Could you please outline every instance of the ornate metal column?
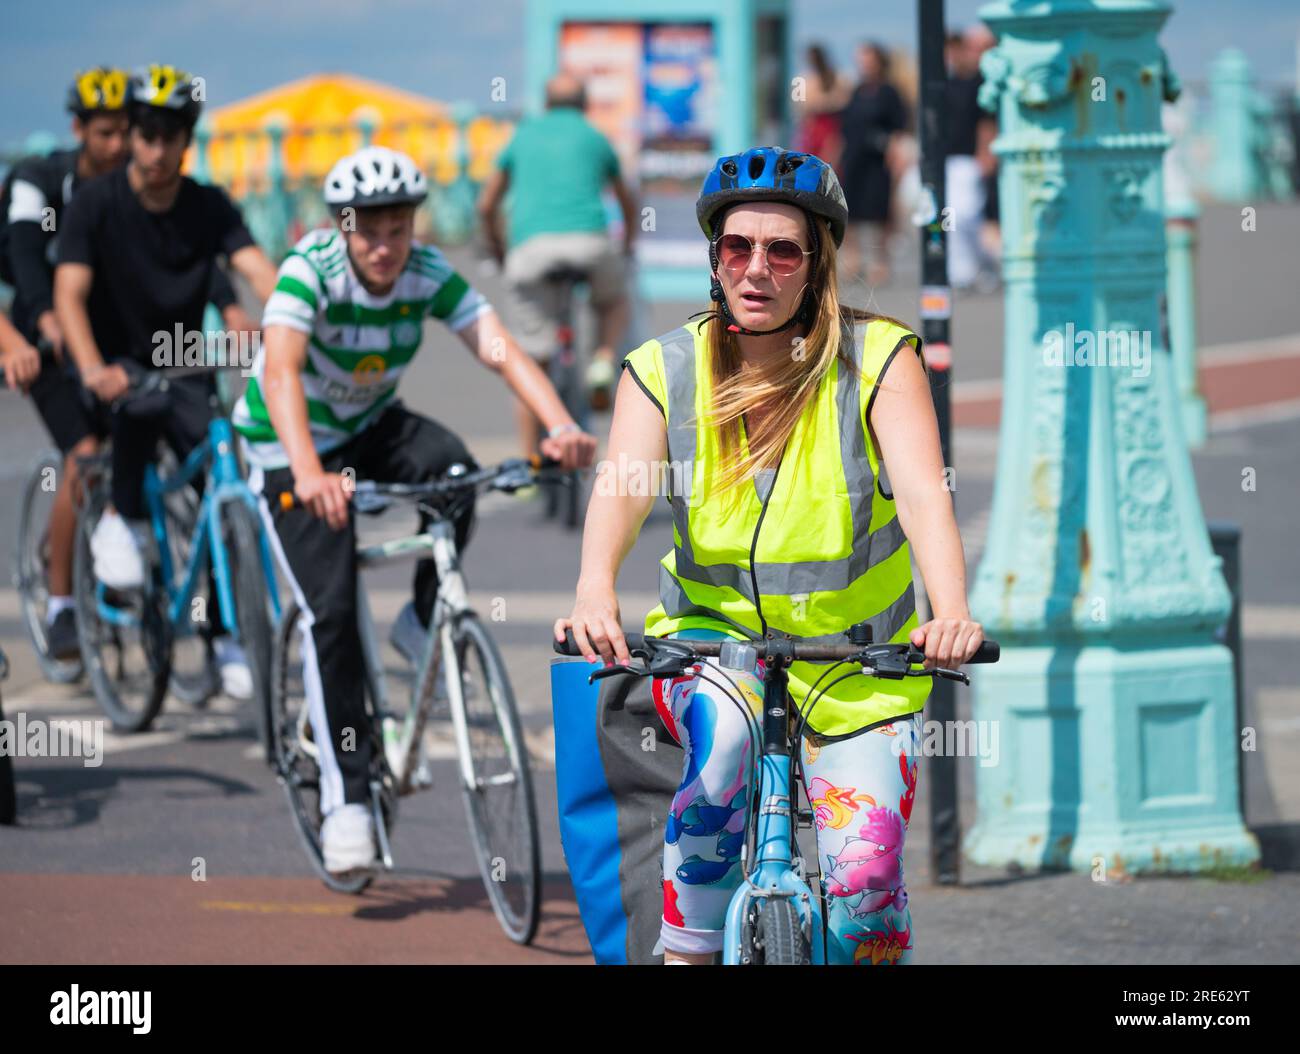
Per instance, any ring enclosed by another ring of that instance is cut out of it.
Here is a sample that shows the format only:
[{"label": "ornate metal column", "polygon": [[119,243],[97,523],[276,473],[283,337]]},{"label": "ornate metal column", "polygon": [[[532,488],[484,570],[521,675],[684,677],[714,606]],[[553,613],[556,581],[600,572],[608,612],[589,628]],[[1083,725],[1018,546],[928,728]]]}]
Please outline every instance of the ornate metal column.
[{"label": "ornate metal column", "polygon": [[1242,52],[1229,48],[1220,53],[1211,66],[1210,77],[1214,158],[1211,174],[1211,183],[1214,194],[1224,201],[1248,201],[1260,192],[1254,160],[1254,119],[1252,111],[1254,97],[1248,60]]},{"label": "ornate metal column", "polygon": [[1218,558],[1213,555],[1192,476],[1168,351],[1162,344],[1159,304],[1166,283],[1160,106],[1169,73],[1155,37],[1171,8],[1148,0],[1002,0],[980,11],[1001,41],[984,59],[984,105],[998,113],[1006,311],[1004,400],[990,540],[975,580],[971,606],[990,634],[1004,642],[1002,662],[978,671],[974,717],[998,724],[1000,763],[977,769],[978,819],[965,848],[975,862],[1104,871],[1197,870],[1256,861],[1258,845],[1244,828],[1237,804],[1238,747],[1231,654],[1212,637],[1231,606]]}]

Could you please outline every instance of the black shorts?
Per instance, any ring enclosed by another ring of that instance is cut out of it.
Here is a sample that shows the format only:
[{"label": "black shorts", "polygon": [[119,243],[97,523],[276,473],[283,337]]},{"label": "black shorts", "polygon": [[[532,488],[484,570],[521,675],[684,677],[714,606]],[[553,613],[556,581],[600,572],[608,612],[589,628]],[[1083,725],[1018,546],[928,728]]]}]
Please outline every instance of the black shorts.
[{"label": "black shorts", "polygon": [[42,355],[41,370],[29,393],[46,427],[61,453],[66,455],[80,440],[92,435],[101,440],[108,435],[108,409],[82,386],[72,367],[59,365],[50,354]]}]

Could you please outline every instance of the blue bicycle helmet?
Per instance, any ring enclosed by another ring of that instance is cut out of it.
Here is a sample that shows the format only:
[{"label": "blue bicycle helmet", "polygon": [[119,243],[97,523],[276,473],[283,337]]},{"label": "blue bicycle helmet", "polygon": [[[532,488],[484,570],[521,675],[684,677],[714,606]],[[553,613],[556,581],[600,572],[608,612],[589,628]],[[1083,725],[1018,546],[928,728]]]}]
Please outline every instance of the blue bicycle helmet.
[{"label": "blue bicycle helmet", "polygon": [[842,244],[848,217],[845,195],[834,171],[827,163],[812,154],[788,151],[778,147],[763,147],[720,158],[704,181],[696,207],[698,221],[707,238],[714,239],[713,222],[718,213],[733,204],[749,201],[779,201],[793,204],[828,220],[836,246]]},{"label": "blue bicycle helmet", "polygon": [[[794,313],[782,325],[766,331],[749,330],[739,325],[728,304],[718,275],[717,241],[721,230],[719,218],[731,205],[756,201],[778,201],[798,206],[808,213],[828,220],[835,246],[842,244],[848,217],[846,200],[837,176],[829,164],[812,154],[788,151],[778,147],[759,147],[740,154],[721,157],[705,179],[696,205],[697,221],[710,241],[711,299],[718,304],[724,324],[729,331],[750,335],[769,335],[812,320],[815,297],[811,273],[807,289]],[[809,222],[814,253],[818,250],[820,237],[817,224]]]}]

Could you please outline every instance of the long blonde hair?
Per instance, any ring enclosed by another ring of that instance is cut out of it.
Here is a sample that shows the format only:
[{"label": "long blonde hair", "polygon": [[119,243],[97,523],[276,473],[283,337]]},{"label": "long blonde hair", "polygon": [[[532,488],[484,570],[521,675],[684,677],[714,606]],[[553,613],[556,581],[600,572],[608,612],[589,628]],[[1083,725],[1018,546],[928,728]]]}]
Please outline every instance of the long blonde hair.
[{"label": "long blonde hair", "polygon": [[[819,250],[814,265],[818,281],[813,288],[813,318],[806,337],[793,339],[791,355],[776,358],[760,368],[743,370],[737,334],[729,332],[718,309],[707,312],[704,324],[712,400],[704,415],[719,439],[721,469],[716,482],[719,492],[729,492],[734,501],[740,498],[739,484],[751,479],[759,469],[774,467],[836,358],[844,369],[855,366],[850,344],[855,323],[882,318],[911,329],[896,319],[840,304],[836,268],[837,250],[826,219],[808,216],[818,227]],[[744,456],[740,442],[741,417],[771,400],[776,405],[757,444],[748,436],[748,456]]]}]

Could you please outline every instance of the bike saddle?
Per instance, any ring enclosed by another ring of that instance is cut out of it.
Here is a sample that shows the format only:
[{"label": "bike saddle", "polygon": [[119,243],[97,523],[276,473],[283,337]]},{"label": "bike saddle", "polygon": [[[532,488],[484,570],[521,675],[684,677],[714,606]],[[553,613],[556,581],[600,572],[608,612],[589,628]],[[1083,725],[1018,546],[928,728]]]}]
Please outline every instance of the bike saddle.
[{"label": "bike saddle", "polygon": [[589,281],[589,272],[585,270],[566,265],[562,265],[547,270],[543,275],[543,280],[549,283],[570,283],[577,284]]}]

